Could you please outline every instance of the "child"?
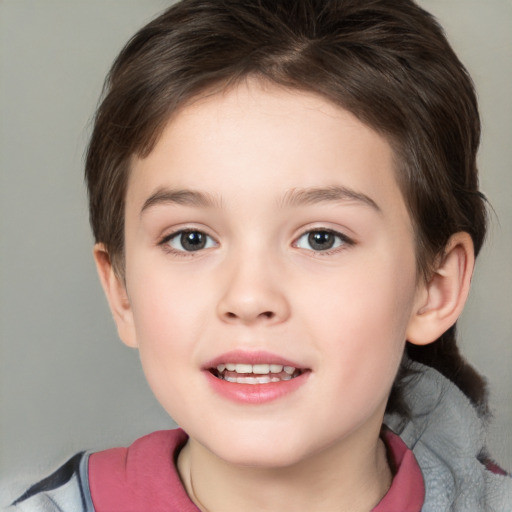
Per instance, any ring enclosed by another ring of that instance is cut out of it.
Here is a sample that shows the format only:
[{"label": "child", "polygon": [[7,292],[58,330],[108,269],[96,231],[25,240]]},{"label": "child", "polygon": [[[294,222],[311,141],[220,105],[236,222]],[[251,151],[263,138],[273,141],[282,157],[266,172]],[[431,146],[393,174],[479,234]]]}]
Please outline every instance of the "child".
[{"label": "child", "polygon": [[15,501],[19,510],[149,511],[313,510],[318,511],[434,511],[511,510],[512,481],[490,462],[482,440],[487,411],[483,380],[457,353],[454,326],[466,300],[474,264],[485,234],[485,203],[478,189],[475,159],[479,140],[479,118],[472,83],[433,19],[410,0],[184,0],[142,29],[127,45],[112,68],[89,147],[86,168],[97,268],[123,342],[138,349],[149,384],[158,399],[182,430],[156,432],[134,442],[131,447],[78,455]]}]

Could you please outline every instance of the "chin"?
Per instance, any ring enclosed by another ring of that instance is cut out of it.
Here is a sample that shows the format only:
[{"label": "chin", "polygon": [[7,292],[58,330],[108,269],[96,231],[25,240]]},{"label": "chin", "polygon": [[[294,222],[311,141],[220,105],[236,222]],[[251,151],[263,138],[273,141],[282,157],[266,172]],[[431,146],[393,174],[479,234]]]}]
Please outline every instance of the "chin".
[{"label": "chin", "polygon": [[296,436],[286,435],[265,434],[261,432],[257,435],[245,434],[230,435],[220,438],[211,437],[211,443],[206,444],[207,448],[216,456],[229,464],[242,467],[250,467],[264,469],[277,469],[293,466],[310,457],[307,445]]},{"label": "chin", "polygon": [[236,451],[232,449],[227,453],[219,454],[225,462],[235,466],[244,467],[249,467],[257,469],[281,469],[290,467],[296,465],[304,459],[303,455],[294,450],[286,450],[280,449],[276,451],[275,447],[262,448],[261,446],[256,449],[247,449],[241,448]]}]

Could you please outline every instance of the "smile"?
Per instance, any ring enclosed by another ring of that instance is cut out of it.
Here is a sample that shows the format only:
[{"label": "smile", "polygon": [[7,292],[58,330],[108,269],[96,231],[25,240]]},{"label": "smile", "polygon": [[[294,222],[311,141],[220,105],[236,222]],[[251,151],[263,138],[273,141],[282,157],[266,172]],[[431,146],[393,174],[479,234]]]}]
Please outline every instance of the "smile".
[{"label": "smile", "polygon": [[219,355],[202,366],[203,374],[216,395],[233,402],[246,405],[260,405],[282,399],[286,396],[297,393],[308,382],[313,370],[295,361],[285,358],[278,354],[264,351],[233,350]]},{"label": "smile", "polygon": [[278,364],[264,364],[227,363],[221,364],[209,370],[213,375],[222,380],[233,383],[254,385],[259,384],[277,383],[283,381],[288,381],[302,374],[302,370],[294,367]]}]

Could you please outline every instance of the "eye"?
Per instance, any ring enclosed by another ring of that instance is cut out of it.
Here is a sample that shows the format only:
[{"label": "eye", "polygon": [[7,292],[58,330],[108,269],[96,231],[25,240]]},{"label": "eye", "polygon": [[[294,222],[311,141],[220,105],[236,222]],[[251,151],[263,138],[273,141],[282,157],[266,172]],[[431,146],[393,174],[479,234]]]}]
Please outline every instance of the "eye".
[{"label": "eye", "polygon": [[352,241],[344,235],[335,231],[323,229],[309,231],[300,236],[294,245],[299,248],[316,251],[317,252],[327,251],[338,248],[345,245],[352,245]]},{"label": "eye", "polygon": [[180,252],[193,252],[217,246],[217,244],[211,237],[203,232],[196,230],[184,230],[172,234],[163,239],[161,243],[167,245],[174,250]]}]

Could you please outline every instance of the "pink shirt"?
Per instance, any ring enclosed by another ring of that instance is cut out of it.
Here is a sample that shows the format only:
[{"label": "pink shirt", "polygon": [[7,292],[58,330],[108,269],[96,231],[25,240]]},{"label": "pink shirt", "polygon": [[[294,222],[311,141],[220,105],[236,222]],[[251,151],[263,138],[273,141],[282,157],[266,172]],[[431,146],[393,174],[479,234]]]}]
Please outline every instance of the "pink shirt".
[{"label": "pink shirt", "polygon": [[[97,512],[138,512],[143,511],[160,512],[198,512],[199,510],[189,498],[180,480],[175,463],[179,450],[187,440],[187,435],[180,429],[154,432],[137,440],[128,448],[116,448],[92,454],[89,460],[89,483],[93,504]],[[420,469],[414,456],[399,437],[388,430],[384,430],[383,436],[395,474],[392,484],[388,492],[381,501],[371,512],[420,512],[424,501],[424,484]]]}]

